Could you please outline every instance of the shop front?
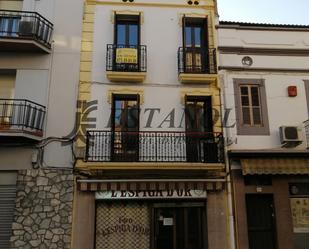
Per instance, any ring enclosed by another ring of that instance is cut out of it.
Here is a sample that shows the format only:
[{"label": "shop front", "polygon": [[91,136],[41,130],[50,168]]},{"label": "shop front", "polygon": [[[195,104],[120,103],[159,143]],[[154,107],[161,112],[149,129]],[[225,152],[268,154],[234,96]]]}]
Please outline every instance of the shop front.
[{"label": "shop front", "polygon": [[309,244],[309,176],[308,159],[299,157],[279,157],[276,155],[266,158],[249,158],[245,155],[248,158],[233,159],[231,164],[232,168],[232,178],[234,193],[234,200],[235,214],[237,229],[236,239],[238,248],[249,249],[307,249]]},{"label": "shop front", "polygon": [[[111,249],[125,248],[146,249],[196,249],[219,248],[226,243],[221,234],[222,230],[226,232],[225,200],[223,186],[223,181],[218,180],[212,182],[200,181],[196,179],[192,181],[182,181],[176,179],[168,181],[154,181],[143,182],[139,181],[121,182],[90,182],[79,180],[76,208],[75,229],[74,235],[78,234],[78,238],[73,239],[80,248]],[[222,241],[220,246],[217,239],[221,236]],[[215,201],[209,204],[209,198]],[[209,233],[213,236],[210,240]],[[219,225],[223,226],[218,230]],[[217,224],[214,223],[217,218]],[[88,244],[84,242],[88,240]]]}]

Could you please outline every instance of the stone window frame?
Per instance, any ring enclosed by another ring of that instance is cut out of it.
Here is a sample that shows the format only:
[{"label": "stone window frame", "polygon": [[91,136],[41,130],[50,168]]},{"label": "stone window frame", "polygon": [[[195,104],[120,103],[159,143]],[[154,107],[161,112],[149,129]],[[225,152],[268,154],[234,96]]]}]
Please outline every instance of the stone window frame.
[{"label": "stone window frame", "polygon": [[[265,80],[263,79],[238,78],[237,78],[233,79],[234,86],[235,108],[236,117],[237,135],[270,135],[268,114],[267,101],[265,86]],[[255,85],[259,87],[260,99],[261,103],[261,108],[262,126],[245,126],[241,124],[242,114],[241,108],[240,89],[241,85]]]}]

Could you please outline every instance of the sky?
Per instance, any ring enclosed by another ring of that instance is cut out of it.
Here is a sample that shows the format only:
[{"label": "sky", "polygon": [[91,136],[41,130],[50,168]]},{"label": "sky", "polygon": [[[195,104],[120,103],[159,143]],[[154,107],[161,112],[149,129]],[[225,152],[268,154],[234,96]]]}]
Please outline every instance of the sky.
[{"label": "sky", "polygon": [[252,22],[262,23],[283,24],[296,24],[309,25],[309,0],[217,0],[220,18],[220,21],[229,21]]}]

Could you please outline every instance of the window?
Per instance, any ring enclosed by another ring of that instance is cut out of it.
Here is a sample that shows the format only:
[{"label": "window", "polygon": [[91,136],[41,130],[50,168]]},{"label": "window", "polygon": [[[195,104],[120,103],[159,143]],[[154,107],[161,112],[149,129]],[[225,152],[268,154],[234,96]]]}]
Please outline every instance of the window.
[{"label": "window", "polygon": [[242,125],[254,126],[258,126],[262,125],[262,118],[260,100],[260,95],[259,86],[257,85],[243,85],[241,86],[240,87],[241,103],[242,121]]},{"label": "window", "polygon": [[139,42],[140,22],[140,16],[138,15],[116,15],[115,18],[116,18],[115,23],[115,44],[120,45],[126,46],[130,47],[131,46],[135,47],[139,45],[140,41]]},{"label": "window", "polygon": [[189,18],[183,17],[183,48],[185,53],[184,58],[185,71],[189,73],[202,73],[207,71],[208,57],[208,45],[207,22],[207,18]]},{"label": "window", "polygon": [[269,128],[267,110],[266,95],[264,83],[264,80],[258,79],[234,79],[235,105],[236,116],[237,122],[237,135],[269,135]]}]

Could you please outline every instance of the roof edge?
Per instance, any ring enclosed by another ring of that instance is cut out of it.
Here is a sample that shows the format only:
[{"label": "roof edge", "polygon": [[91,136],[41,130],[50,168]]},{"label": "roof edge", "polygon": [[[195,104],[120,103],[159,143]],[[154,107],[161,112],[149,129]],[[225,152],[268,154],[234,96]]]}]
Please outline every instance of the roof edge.
[{"label": "roof edge", "polygon": [[240,22],[230,21],[220,21],[218,27],[221,28],[230,28],[249,29],[255,29],[253,28],[262,29],[268,29],[275,30],[273,29],[284,30],[305,30],[305,31],[309,30],[309,25],[288,24],[280,24],[260,23]]}]

